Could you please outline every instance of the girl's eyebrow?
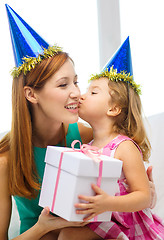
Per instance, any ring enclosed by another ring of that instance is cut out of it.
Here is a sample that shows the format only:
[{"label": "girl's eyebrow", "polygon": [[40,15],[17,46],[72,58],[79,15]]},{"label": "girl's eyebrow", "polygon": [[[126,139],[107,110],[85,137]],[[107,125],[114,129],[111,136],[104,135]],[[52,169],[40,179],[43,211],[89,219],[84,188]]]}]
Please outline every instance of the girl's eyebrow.
[{"label": "girl's eyebrow", "polygon": [[93,89],[97,88],[98,89],[102,89],[98,86],[92,86],[89,88]]},{"label": "girl's eyebrow", "polygon": [[98,86],[90,86],[88,87],[87,87],[86,91],[87,91],[91,89],[91,90],[96,88],[99,89],[101,88]]},{"label": "girl's eyebrow", "polygon": [[101,88],[98,86],[91,86],[94,88]]}]

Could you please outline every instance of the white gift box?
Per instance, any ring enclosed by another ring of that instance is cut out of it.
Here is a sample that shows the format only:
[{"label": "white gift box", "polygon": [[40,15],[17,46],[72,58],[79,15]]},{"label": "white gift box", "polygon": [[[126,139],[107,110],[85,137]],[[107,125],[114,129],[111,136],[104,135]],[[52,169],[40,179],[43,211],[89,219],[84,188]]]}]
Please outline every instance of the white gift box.
[{"label": "white gift box", "polygon": [[[48,146],[47,149],[45,159],[46,164],[44,174],[39,202],[40,206],[44,207],[48,206],[52,212],[61,217],[69,221],[83,221],[84,215],[80,214],[76,214],[76,210],[74,204],[79,202],[78,195],[94,196],[95,194],[91,187],[91,183],[97,184],[97,180],[99,175],[99,162],[96,162],[91,158],[81,152],[73,151],[72,149],[63,147]],[[117,180],[121,176],[122,166],[122,161],[103,155],[99,156],[103,161],[102,177],[101,182],[101,189],[110,195],[114,195],[118,191],[118,187]],[[111,212],[106,212],[97,216],[97,221],[109,221],[111,218]],[[59,173],[58,170],[61,154],[63,154],[60,175],[57,177]],[[57,178],[60,181],[56,182]],[[56,196],[54,195],[56,190]]]}]

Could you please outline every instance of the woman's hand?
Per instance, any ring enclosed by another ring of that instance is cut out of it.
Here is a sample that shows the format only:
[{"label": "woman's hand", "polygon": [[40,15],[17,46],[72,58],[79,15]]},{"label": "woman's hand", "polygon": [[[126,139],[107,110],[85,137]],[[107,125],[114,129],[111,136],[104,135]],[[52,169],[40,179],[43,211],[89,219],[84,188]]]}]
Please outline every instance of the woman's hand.
[{"label": "woman's hand", "polygon": [[35,240],[46,239],[44,240],[51,239],[57,239],[56,237],[57,232],[53,231],[54,230],[59,230],[66,227],[73,227],[71,226],[78,227],[82,227],[88,223],[80,222],[70,222],[63,219],[59,217],[55,217],[50,214],[50,211],[48,207],[45,207],[42,211],[40,215],[36,224],[25,232],[13,239],[18,240]]},{"label": "woman's hand", "polygon": [[87,203],[78,203],[74,205],[77,209],[76,212],[78,214],[84,214],[88,216],[83,219],[84,221],[88,221],[90,220],[99,214],[105,212],[105,211],[109,211],[108,206],[109,208],[109,201],[111,197],[107,194],[100,188],[97,185],[93,184],[92,183],[92,188],[96,194],[96,196],[88,196],[80,195],[77,197],[81,200],[85,201]]},{"label": "woman's hand", "polygon": [[81,227],[86,225],[88,223],[84,222],[70,222],[60,217],[56,217],[50,214],[50,211],[48,207],[45,207],[42,211],[40,215],[37,223],[41,229],[45,229],[46,232],[63,228],[68,227]]},{"label": "woman's hand", "polygon": [[151,166],[149,166],[147,170],[147,175],[149,180],[149,184],[151,193],[151,198],[150,207],[151,209],[155,207],[157,199],[157,193],[156,195],[155,185],[153,180],[152,171],[153,167]]}]

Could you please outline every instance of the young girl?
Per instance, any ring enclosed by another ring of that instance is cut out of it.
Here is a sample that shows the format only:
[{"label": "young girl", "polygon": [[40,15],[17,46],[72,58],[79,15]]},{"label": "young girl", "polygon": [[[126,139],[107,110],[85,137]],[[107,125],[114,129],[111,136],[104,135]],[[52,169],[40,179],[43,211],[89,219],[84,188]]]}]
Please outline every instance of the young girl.
[{"label": "young girl", "polygon": [[[69,239],[81,239],[89,240],[104,239],[113,239],[134,240],[132,239],[143,240],[164,239],[164,227],[158,217],[152,214],[149,208],[150,200],[150,191],[143,161],[148,161],[150,154],[151,147],[145,131],[141,112],[140,89],[138,85],[133,80],[129,73],[122,71],[120,73],[112,66],[105,70],[101,73],[92,77],[87,93],[82,96],[79,105],[79,116],[86,121],[92,126],[94,138],[89,144],[98,147],[101,153],[119,159],[123,162],[123,172],[121,177],[118,182],[119,186],[119,192],[114,196],[110,196],[97,186],[92,183],[92,188],[95,192],[96,196],[86,196],[80,195],[78,199],[86,201],[86,203],[79,203],[75,204],[77,214],[85,214],[84,222],[90,220],[99,214],[108,211],[113,211],[111,221],[107,222],[93,222],[84,227],[84,229],[88,228],[92,230],[93,234],[88,231],[91,234],[87,237],[82,229],[66,229],[63,232],[63,236],[62,240]],[[131,189],[131,193],[126,192],[126,185],[124,181],[125,177]]]},{"label": "young girl", "polygon": [[[79,199],[86,200],[89,204],[77,204],[76,207],[83,210],[77,210],[78,215],[79,213],[89,215],[83,220],[87,221],[99,214],[106,211],[113,211],[111,222],[105,223],[93,223],[89,224],[89,227],[102,238],[121,239],[164,239],[164,227],[156,216],[152,215],[149,209],[150,194],[148,185],[148,181],[145,172],[143,161],[147,161],[150,153],[150,145],[146,135],[141,116],[141,104],[139,96],[132,87],[128,88],[127,84],[123,82],[114,82],[109,80],[108,76],[104,77],[99,76],[101,78],[93,80],[86,94],[82,96],[80,103],[80,108],[79,112],[81,117],[90,123],[94,132],[94,139],[91,143],[91,145],[99,147],[103,154],[114,157],[123,161],[123,172],[124,174],[119,181],[120,192],[115,196],[117,197],[109,196],[95,185],[91,186],[96,193],[96,197],[79,196]],[[126,178],[132,191],[131,193],[127,194],[124,182],[124,178]]]}]

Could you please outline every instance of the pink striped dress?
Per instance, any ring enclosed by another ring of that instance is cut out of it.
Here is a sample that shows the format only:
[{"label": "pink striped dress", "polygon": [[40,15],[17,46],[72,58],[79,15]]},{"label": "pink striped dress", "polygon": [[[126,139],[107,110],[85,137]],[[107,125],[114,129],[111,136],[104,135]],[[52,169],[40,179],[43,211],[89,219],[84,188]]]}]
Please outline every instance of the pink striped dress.
[{"label": "pink striped dress", "polygon": [[[110,239],[133,240],[164,240],[164,226],[161,219],[155,215],[150,212],[152,211],[148,208],[141,211],[129,213],[125,212],[113,212],[112,215],[111,221],[107,222],[93,222],[87,225],[91,229],[97,234],[104,239]],[[134,141],[126,136],[119,135],[102,149],[103,154],[109,156],[114,157],[115,152],[119,144],[124,141],[129,140]],[[124,179],[123,175],[118,181],[119,187],[119,191],[116,196],[128,194],[126,190],[126,184],[124,183]]]}]

